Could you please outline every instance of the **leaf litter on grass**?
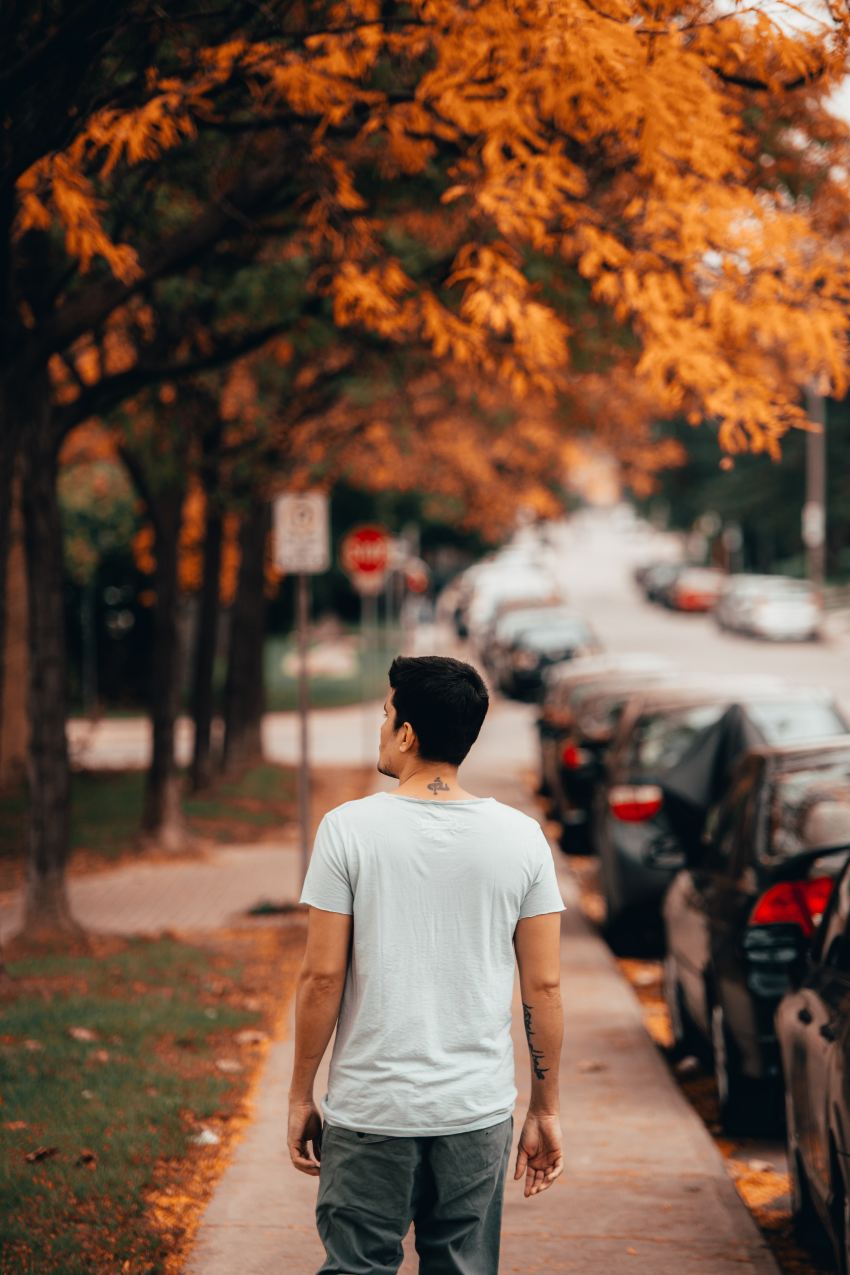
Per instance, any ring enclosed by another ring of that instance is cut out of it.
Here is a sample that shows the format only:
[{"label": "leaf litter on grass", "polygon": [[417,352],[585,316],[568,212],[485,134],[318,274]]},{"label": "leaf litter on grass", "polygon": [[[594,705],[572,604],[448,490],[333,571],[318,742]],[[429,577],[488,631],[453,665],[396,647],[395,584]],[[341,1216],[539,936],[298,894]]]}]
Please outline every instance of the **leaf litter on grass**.
[{"label": "leaf litter on grass", "polygon": [[[199,942],[183,943],[175,936],[150,939],[95,938],[91,955],[42,954],[28,959],[9,952],[10,978],[0,992],[0,1090],[4,1119],[0,1128],[0,1242],[4,1275],[90,1275],[91,1271],[175,1272],[236,1132],[249,1116],[249,1094],[292,985],[305,932],[301,924],[214,933]],[[215,1059],[237,1049],[241,1072],[222,1076]],[[219,1140],[193,1143],[193,1137],[206,1128]],[[265,1037],[239,1044],[239,1032],[265,1033]],[[26,1039],[38,1039],[44,1048],[34,1052],[23,1047]],[[92,1048],[100,1040],[110,1043],[107,1050]]]}]

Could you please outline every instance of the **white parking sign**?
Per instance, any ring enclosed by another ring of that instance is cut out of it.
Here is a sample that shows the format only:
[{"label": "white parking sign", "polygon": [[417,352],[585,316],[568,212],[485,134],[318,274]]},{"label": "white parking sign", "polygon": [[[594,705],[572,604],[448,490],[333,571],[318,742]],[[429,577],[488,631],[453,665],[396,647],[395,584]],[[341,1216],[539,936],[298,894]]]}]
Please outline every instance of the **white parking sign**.
[{"label": "white parking sign", "polygon": [[274,559],[276,567],[289,574],[314,574],[326,571],[330,565],[329,509],[327,496],[319,491],[299,494],[289,494],[278,497],[274,503]]}]

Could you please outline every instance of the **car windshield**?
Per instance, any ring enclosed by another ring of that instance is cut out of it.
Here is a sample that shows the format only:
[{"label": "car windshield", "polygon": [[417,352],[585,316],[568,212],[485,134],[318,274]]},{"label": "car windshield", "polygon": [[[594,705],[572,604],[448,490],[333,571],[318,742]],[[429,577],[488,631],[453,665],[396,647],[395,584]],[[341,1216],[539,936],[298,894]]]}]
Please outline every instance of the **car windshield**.
[{"label": "car windshield", "polygon": [[657,772],[670,769],[681,760],[689,746],[698,733],[717,722],[726,709],[726,705],[720,703],[687,707],[646,714],[639,719],[634,731],[633,754],[634,762],[639,770]]},{"label": "car windshield", "polygon": [[800,600],[809,600],[813,598],[814,592],[809,582],[788,577],[759,576],[730,581],[724,592],[727,598],[742,599],[749,597],[764,598],[778,598]]},{"label": "car windshield", "polygon": [[579,720],[580,729],[586,731],[613,731],[620,718],[631,691],[619,690],[608,695],[598,696],[583,705]]},{"label": "car windshield", "polygon": [[785,859],[804,852],[850,844],[850,759],[839,764],[781,775],[773,787],[770,804],[770,823],[768,842],[772,858]]},{"label": "car windshield", "polygon": [[518,634],[532,628],[544,627],[556,623],[564,624],[565,612],[556,607],[550,607],[538,606],[511,612],[500,619],[497,624],[495,632],[497,637],[502,640],[511,640]]},{"label": "car windshield", "polygon": [[757,702],[746,705],[748,715],[770,745],[776,745],[788,742],[800,742],[845,733],[846,727],[836,709],[828,701],[813,699],[796,699],[788,702]]},{"label": "car windshield", "polygon": [[517,636],[519,645],[540,649],[550,649],[587,642],[591,636],[585,623],[579,620],[567,621],[562,620],[545,625],[537,624],[532,627],[524,628]]}]

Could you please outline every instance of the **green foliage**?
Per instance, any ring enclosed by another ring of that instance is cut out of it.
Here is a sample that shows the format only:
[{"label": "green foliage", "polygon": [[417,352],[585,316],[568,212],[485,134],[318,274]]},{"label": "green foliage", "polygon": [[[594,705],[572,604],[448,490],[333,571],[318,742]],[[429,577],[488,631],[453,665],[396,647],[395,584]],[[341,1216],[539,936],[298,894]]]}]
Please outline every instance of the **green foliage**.
[{"label": "green foliage", "polygon": [[[725,523],[739,522],[743,535],[743,568],[762,571],[789,570],[795,574],[803,570],[804,550],[801,538],[801,513],[805,498],[806,434],[793,430],[783,438],[781,461],[775,462],[765,455],[735,455],[731,469],[721,469],[722,454],[717,443],[716,430],[706,423],[694,428],[678,420],[658,429],[679,439],[689,454],[685,466],[662,473],[658,493],[643,504],[649,508],[663,506],[669,513],[670,527],[688,531],[701,514],[714,510]],[[827,573],[839,580],[850,576],[850,556],[846,550],[850,540],[850,401],[827,403]]]},{"label": "green foliage", "polygon": [[61,471],[59,482],[59,497],[63,523],[65,564],[69,577],[79,586],[90,584],[94,580],[99,565],[104,556],[129,545],[138,527],[134,495],[124,469],[113,460],[101,459],[76,462]]},{"label": "green foliage", "polygon": [[[185,808],[191,830],[228,841],[251,840],[258,827],[281,827],[296,796],[293,769],[267,762],[250,768],[235,778],[221,781],[203,796],[186,800]],[[121,858],[133,849],[142,811],[144,782],[143,771],[83,771],[72,774],[71,809],[71,851],[85,851],[107,862]],[[29,799],[24,791],[0,794],[0,864],[20,857],[24,844]]]}]

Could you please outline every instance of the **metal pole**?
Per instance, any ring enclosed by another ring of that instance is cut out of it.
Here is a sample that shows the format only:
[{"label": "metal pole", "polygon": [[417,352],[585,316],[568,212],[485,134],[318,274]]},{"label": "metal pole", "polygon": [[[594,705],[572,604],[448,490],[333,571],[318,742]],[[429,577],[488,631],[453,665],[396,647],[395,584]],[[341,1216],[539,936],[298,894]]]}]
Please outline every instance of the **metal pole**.
[{"label": "metal pole", "polygon": [[309,704],[308,653],[309,601],[309,580],[307,574],[299,573],[297,580],[297,641],[299,658],[298,663],[298,702],[300,745],[300,758],[298,796],[301,850],[302,884],[309,864],[311,827],[310,812],[310,784],[308,718]]},{"label": "metal pole", "polygon": [[368,677],[367,670],[369,651],[367,621],[367,601],[365,592],[360,591],[360,689],[361,711],[361,764],[365,766],[368,753],[369,728],[368,715],[366,710]]},{"label": "metal pole", "polygon": [[806,546],[807,574],[811,582],[819,589],[823,588],[825,573],[826,478],[826,399],[812,388],[806,390],[806,406],[809,419],[820,426],[819,432],[806,432],[806,501],[803,518],[804,541]]}]

